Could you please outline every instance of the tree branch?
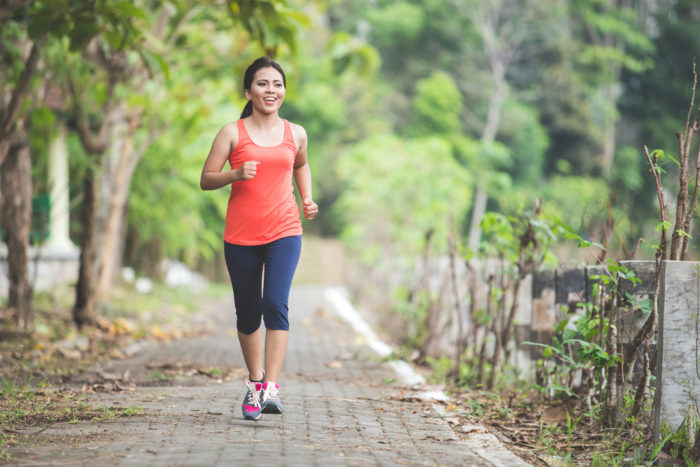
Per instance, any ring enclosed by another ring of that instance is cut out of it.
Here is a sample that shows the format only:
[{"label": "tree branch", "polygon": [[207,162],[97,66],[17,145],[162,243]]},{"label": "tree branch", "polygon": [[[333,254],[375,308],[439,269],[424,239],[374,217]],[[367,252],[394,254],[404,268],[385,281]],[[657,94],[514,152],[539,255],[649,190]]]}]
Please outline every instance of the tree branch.
[{"label": "tree branch", "polygon": [[42,37],[34,42],[31,50],[10,100],[8,107],[2,115],[2,120],[0,130],[0,137],[4,137],[10,133],[12,129],[17,111],[28,90],[31,79],[35,71],[39,56],[39,51],[46,39]]},{"label": "tree branch", "polygon": [[644,153],[650,166],[654,179],[656,186],[657,192],[657,196],[659,201],[661,218],[662,222],[666,222],[666,216],[664,204],[663,193],[659,176],[657,171],[655,162],[653,162],[651,158],[646,145],[644,147]]},{"label": "tree branch", "polygon": [[72,106],[76,117],[78,134],[84,149],[89,154],[94,156],[103,154],[107,147],[107,140],[106,135],[108,110],[111,106],[111,100],[113,93],[113,84],[109,84],[108,97],[103,105],[102,112],[102,121],[96,137],[90,128],[85,115],[85,111],[81,103],[81,98],[78,93],[73,75],[69,71],[68,76],[68,85],[70,93],[72,97]]},{"label": "tree branch", "polygon": [[690,126],[691,117],[694,105],[697,82],[696,62],[696,58],[694,56],[692,64],[693,78],[694,78],[693,83],[691,94],[691,99],[687,116],[686,123],[683,135],[686,136],[688,133]]}]

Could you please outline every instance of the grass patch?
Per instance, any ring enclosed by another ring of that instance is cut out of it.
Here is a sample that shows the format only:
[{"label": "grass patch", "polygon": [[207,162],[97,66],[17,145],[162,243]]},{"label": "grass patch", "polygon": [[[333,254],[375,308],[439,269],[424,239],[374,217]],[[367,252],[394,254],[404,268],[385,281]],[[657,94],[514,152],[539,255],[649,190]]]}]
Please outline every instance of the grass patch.
[{"label": "grass patch", "polygon": [[[81,330],[76,329],[72,319],[74,288],[68,285],[47,292],[35,294],[33,302],[34,316],[34,330],[28,333],[14,327],[8,310],[0,309],[0,463],[10,461],[13,448],[31,443],[47,427],[56,423],[76,423],[142,415],[144,409],[136,406],[124,407],[95,406],[88,403],[85,392],[57,388],[69,378],[102,360],[125,357],[124,349],[142,339],[168,340],[208,332],[206,321],[202,328],[193,328],[191,317],[213,303],[231,296],[230,285],[210,284],[203,290],[195,293],[185,288],[172,289],[156,282],[150,294],[142,294],[127,286],[114,288],[112,301],[98,310],[98,327]],[[150,376],[168,381],[175,376],[156,371]],[[221,376],[223,370],[211,368],[205,373],[212,377]]]},{"label": "grass patch", "polygon": [[7,462],[12,460],[11,449],[36,442],[35,436],[43,431],[47,426],[58,423],[79,423],[85,421],[99,421],[141,415],[144,411],[142,407],[133,406],[122,408],[118,408],[102,405],[95,407],[87,402],[84,394],[69,390],[52,390],[42,383],[36,388],[27,385],[18,385],[14,381],[3,378],[0,393],[0,461]]},{"label": "grass patch", "polygon": [[68,285],[34,295],[33,305],[35,316],[33,332],[29,333],[15,329],[6,310],[0,310],[0,378],[9,378],[25,384],[29,375],[40,375],[53,384],[60,384],[67,377],[80,372],[101,359],[123,357],[121,350],[138,340],[153,339],[164,341],[200,334],[206,330],[193,328],[191,317],[206,308],[207,304],[230,297],[230,285],[210,283],[201,291],[194,292],[186,288],[169,288],[162,284],[154,283],[153,290],[148,294],[140,294],[130,287],[115,287],[111,302],[98,310],[98,327],[81,330],[76,329],[72,319],[72,309],[74,298],[74,288]]},{"label": "grass patch", "polygon": [[5,432],[10,431],[17,426],[38,426],[61,422],[69,422],[73,423],[83,420],[102,420],[124,416],[132,416],[141,414],[144,410],[139,407],[114,408],[101,405],[95,408],[86,402],[85,395],[79,392],[68,390],[54,390],[41,383],[36,389],[28,385],[18,385],[13,381],[3,377],[0,398],[0,425]]},{"label": "grass patch", "polygon": [[169,381],[173,379],[174,375],[163,373],[165,372],[158,371],[154,371],[149,374],[149,378],[161,381]]}]

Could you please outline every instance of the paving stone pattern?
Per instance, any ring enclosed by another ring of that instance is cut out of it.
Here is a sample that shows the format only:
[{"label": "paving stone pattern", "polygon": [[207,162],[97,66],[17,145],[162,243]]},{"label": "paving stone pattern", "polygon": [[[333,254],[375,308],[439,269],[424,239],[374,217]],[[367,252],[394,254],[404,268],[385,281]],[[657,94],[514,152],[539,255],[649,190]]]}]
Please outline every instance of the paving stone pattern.
[{"label": "paving stone pattern", "polygon": [[[212,312],[220,320],[217,333],[208,337],[188,338],[165,344],[149,344],[130,359],[113,361],[94,370],[96,374],[123,374],[128,370],[127,379],[137,383],[134,391],[89,394],[89,404],[118,408],[137,406],[143,408],[143,414],[104,421],[54,425],[36,435],[38,445],[13,452],[13,464],[20,465],[177,466],[272,465],[498,465],[477,454],[456,436],[429,402],[415,401],[391,381],[395,376],[387,364],[382,362],[358,341],[352,330],[323,304],[321,288],[295,287],[290,302],[291,335],[280,388],[286,411],[283,415],[266,415],[256,422],[242,419],[240,406],[244,393],[242,359],[235,333],[232,305],[224,304]],[[181,364],[229,368],[238,376],[222,382],[200,375],[183,376],[166,386],[157,386],[148,374],[156,364],[174,365]]]}]

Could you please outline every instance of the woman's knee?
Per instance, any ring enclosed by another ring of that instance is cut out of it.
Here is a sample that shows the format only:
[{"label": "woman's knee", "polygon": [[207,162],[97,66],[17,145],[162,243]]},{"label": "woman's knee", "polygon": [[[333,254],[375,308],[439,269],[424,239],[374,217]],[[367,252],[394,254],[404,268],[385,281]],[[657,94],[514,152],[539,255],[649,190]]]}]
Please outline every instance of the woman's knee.
[{"label": "woman's knee", "polygon": [[241,317],[240,314],[237,318],[237,330],[242,333],[247,335],[252,334],[260,328],[261,322],[260,316],[257,317],[257,319],[250,317]]},{"label": "woman's knee", "polygon": [[288,309],[287,303],[280,301],[267,299],[263,299],[263,318],[266,329],[277,330],[289,330]]}]

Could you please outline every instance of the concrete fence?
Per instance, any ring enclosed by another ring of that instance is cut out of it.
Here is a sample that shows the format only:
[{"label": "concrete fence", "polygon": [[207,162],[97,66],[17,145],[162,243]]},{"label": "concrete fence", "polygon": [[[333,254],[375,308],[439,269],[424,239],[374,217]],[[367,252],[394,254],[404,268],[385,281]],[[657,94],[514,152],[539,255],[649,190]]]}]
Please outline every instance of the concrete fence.
[{"label": "concrete fence", "polygon": [[[699,416],[698,405],[700,393],[700,262],[664,261],[662,265],[659,298],[659,315],[657,340],[651,344],[657,348],[657,364],[655,374],[654,394],[655,400],[654,424],[656,434],[664,424],[673,429],[679,428],[688,415]],[[526,341],[550,344],[558,322],[567,316],[577,312],[578,303],[594,301],[593,291],[596,280],[591,277],[604,274],[606,270],[601,266],[586,266],[575,268],[539,271],[524,280],[516,321],[515,344],[517,350],[513,355],[513,363],[526,370],[540,354],[540,347],[522,344]],[[621,291],[630,295],[640,302],[655,296],[655,263],[651,261],[624,261],[620,263],[633,271],[641,281],[636,284],[622,280]],[[623,345],[631,341],[649,316],[639,309],[623,313],[618,323]],[[479,279],[485,284],[485,276]],[[482,270],[494,268],[485,266]]]},{"label": "concrete fence", "polygon": [[[658,439],[660,428],[665,425],[672,429],[677,429],[688,415],[696,421],[690,424],[697,430],[698,402],[700,395],[700,338],[699,334],[700,296],[700,262],[664,261],[661,270],[661,287],[659,297],[659,328],[658,333],[655,404],[655,434]],[[696,433],[691,433],[692,439]]]}]

